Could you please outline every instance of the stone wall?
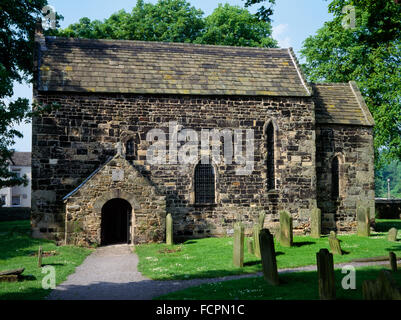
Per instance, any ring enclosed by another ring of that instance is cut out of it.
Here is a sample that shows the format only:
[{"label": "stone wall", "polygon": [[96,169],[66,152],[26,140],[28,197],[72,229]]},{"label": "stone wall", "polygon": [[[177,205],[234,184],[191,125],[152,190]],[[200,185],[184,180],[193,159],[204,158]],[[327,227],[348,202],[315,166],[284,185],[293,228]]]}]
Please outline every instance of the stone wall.
[{"label": "stone wall", "polygon": [[[370,208],[371,212],[371,218],[374,218],[375,197],[374,188],[374,161],[373,138],[372,127],[366,127],[347,125],[318,125],[316,132],[317,136],[316,141],[316,151],[317,191],[318,189],[317,197],[318,207],[321,208],[323,217],[322,222],[323,229],[327,232],[335,229],[340,232],[346,232],[355,230],[356,226],[355,218],[356,216],[356,207],[360,203]],[[340,163],[340,193],[339,198],[335,199],[331,197],[332,178],[331,169],[332,159],[337,156]]]},{"label": "stone wall", "polygon": [[[37,95],[35,100],[45,103],[57,102],[62,106],[47,116],[33,118],[32,184],[33,235],[59,239],[64,237],[65,208],[61,199],[79,185],[84,179],[116,153],[116,143],[133,138],[135,142],[135,152],[133,164],[166,198],[166,211],[172,213],[174,221],[174,232],[176,237],[225,236],[233,227],[234,222],[241,220],[249,233],[261,210],[267,213],[266,226],[275,229],[279,221],[278,210],[287,209],[294,217],[294,227],[297,232],[303,232],[309,228],[309,210],[316,205],[315,138],[315,123],[314,106],[310,98],[221,97],[182,96],[77,94],[47,93]],[[187,129],[195,129],[198,133],[202,129],[254,129],[255,163],[253,174],[241,176],[235,174],[236,164],[216,164],[216,204],[206,206],[194,205],[193,200],[193,179],[194,165],[171,164],[167,165],[149,165],[146,161],[146,151],[150,144],[145,138],[150,129],[161,127],[170,121],[175,121]],[[272,120],[275,128],[275,153],[276,191],[267,191],[266,147],[266,124]]]},{"label": "stone wall", "polygon": [[166,204],[165,197],[159,194],[156,188],[149,183],[133,166],[120,155],[117,155],[103,167],[86,181],[79,189],[66,199],[66,224],[65,243],[87,246],[93,244],[101,245],[101,226],[102,208],[109,200],[116,199],[123,199],[129,202],[132,208],[131,217],[131,226],[130,231],[132,244],[163,241],[165,237],[165,222]]}]

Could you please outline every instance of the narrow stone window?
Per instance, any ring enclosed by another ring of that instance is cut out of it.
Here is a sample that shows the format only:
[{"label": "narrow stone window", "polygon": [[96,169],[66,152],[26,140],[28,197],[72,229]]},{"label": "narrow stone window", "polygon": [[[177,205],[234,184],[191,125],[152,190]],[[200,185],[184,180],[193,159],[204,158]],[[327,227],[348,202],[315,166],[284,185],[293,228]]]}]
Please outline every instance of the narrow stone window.
[{"label": "narrow stone window", "polygon": [[266,161],[267,169],[267,190],[274,190],[275,188],[275,176],[274,155],[274,127],[271,121],[267,127],[266,133],[267,139],[267,157]]},{"label": "narrow stone window", "polygon": [[332,166],[331,170],[332,176],[332,184],[331,182],[332,190],[332,198],[333,200],[337,200],[339,196],[340,192],[339,193],[340,182],[339,165],[340,165],[338,157],[335,157],[332,161]]},{"label": "narrow stone window", "polygon": [[194,185],[195,189],[195,204],[215,204],[215,175],[214,170],[212,165],[208,164],[203,164],[199,163],[195,169]]},{"label": "narrow stone window", "polygon": [[131,139],[126,142],[126,156],[127,160],[132,160],[134,156],[135,151],[134,148],[134,139]]}]

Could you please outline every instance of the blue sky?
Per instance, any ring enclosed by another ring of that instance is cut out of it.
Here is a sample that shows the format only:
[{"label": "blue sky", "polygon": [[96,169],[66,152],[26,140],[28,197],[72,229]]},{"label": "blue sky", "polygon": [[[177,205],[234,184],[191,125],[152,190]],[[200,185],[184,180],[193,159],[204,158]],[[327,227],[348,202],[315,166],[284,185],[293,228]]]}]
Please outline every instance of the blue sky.
[{"label": "blue sky", "polygon": [[[276,4],[274,8],[273,23],[273,36],[279,43],[280,47],[293,47],[298,56],[304,40],[309,36],[314,34],[327,21],[332,18],[327,9],[328,4],[328,0],[276,0]],[[87,17],[92,20],[97,19],[102,20],[108,17],[113,13],[121,9],[129,11],[135,6],[137,0],[116,0],[112,1],[108,0],[48,0],[48,3],[54,7],[57,12],[64,16],[64,21],[60,22],[63,29],[70,24],[76,22],[83,17]],[[214,1],[210,0],[188,0],[195,7],[202,10],[208,16],[220,3],[226,3],[243,7],[244,1],[240,0]],[[17,140],[14,148],[18,151],[31,151],[31,125],[24,124],[16,127],[23,133],[24,138]],[[23,97],[32,98],[32,89],[30,85],[25,85],[16,84],[14,87],[14,95],[13,99],[17,97]],[[158,0],[144,0],[148,2],[156,3]],[[254,13],[257,7],[248,9]]]}]

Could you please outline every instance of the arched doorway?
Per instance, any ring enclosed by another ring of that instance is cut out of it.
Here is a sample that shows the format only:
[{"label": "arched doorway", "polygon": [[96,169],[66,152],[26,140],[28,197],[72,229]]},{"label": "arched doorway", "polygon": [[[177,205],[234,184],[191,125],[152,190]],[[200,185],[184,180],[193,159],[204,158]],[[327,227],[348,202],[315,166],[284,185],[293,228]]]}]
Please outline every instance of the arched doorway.
[{"label": "arched doorway", "polygon": [[132,208],[129,202],[123,199],[116,198],[110,200],[106,202],[102,208],[101,221],[101,245],[107,245],[125,243],[130,243],[131,239],[130,228],[131,230],[131,224]]}]

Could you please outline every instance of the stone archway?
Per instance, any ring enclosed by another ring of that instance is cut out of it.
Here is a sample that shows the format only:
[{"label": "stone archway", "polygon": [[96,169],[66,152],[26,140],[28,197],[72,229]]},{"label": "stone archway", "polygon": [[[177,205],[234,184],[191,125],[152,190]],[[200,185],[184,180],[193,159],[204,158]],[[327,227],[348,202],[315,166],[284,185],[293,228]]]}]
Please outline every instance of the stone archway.
[{"label": "stone archway", "polygon": [[130,243],[131,241],[132,208],[128,201],[120,198],[115,198],[106,202],[103,206],[101,212],[101,245],[108,245],[115,244]]}]

